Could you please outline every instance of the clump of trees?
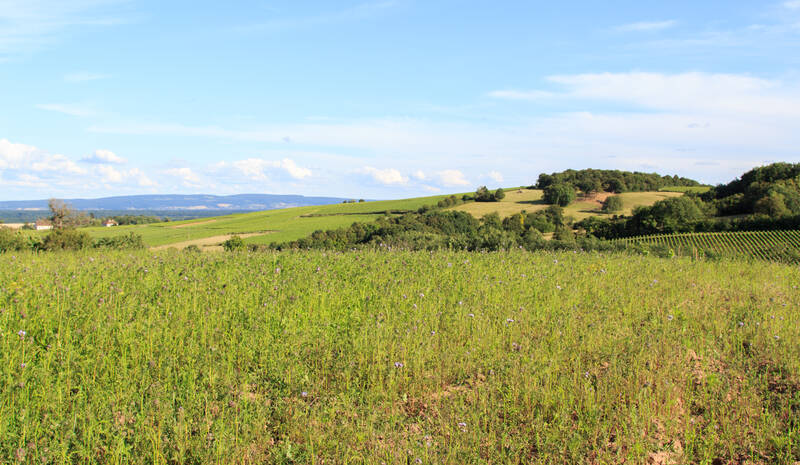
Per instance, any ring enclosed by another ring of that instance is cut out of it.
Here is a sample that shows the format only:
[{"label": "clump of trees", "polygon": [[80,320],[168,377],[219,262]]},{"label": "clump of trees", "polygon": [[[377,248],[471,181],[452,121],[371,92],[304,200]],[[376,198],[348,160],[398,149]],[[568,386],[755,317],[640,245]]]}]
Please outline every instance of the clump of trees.
[{"label": "clump of trees", "polygon": [[621,196],[617,195],[613,195],[606,198],[603,203],[602,207],[602,211],[606,213],[615,213],[623,210],[623,201]]},{"label": "clump of trees", "polygon": [[234,235],[222,243],[223,249],[226,251],[235,251],[244,250],[245,246],[244,240],[238,235]]},{"label": "clump of trees", "polygon": [[536,183],[532,188],[544,189],[555,184],[567,184],[587,194],[594,192],[603,191],[618,193],[644,191],[655,191],[667,186],[698,186],[698,182],[690,179],[676,176],[664,176],[654,173],[645,173],[614,170],[599,170],[595,169],[575,170],[570,169],[562,172],[549,174],[540,174]]},{"label": "clump of trees", "polygon": [[505,197],[505,193],[503,189],[499,188],[493,192],[489,190],[486,186],[480,186],[476,191],[473,199],[477,202],[496,202],[501,200]]},{"label": "clump of trees", "polygon": [[543,199],[546,203],[563,207],[567,206],[576,199],[576,194],[575,189],[571,184],[565,183],[558,183],[552,184],[544,188]]}]

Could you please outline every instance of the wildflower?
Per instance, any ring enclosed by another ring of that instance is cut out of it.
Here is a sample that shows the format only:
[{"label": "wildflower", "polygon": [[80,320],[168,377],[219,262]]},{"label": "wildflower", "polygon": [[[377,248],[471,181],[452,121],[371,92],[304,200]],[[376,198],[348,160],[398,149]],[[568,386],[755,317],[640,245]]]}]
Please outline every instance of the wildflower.
[{"label": "wildflower", "polygon": [[404,364],[401,362],[395,362],[394,364],[395,368],[400,368],[404,367]]},{"label": "wildflower", "polygon": [[431,331],[431,335],[433,336],[436,335],[436,331]]},{"label": "wildflower", "polygon": [[420,293],[419,296],[424,298],[426,296],[422,293]]},{"label": "wildflower", "polygon": [[422,459],[418,458],[416,458],[415,461],[416,464],[422,464]]},{"label": "wildflower", "polygon": [[469,313],[468,316],[469,317],[473,318],[475,315],[473,313]]},{"label": "wildflower", "polygon": [[466,431],[466,426],[467,426],[465,422],[459,422],[458,425],[459,429],[463,432]]},{"label": "wildflower", "polygon": [[514,321],[515,320],[511,318],[507,318],[506,321],[508,323],[513,323]]},{"label": "wildflower", "polygon": [[776,341],[780,339],[781,338],[777,335],[775,335],[774,338]]},{"label": "wildflower", "polygon": [[459,306],[463,305],[463,301],[459,301],[458,304],[459,305],[461,305]]},{"label": "wildflower", "polygon": [[416,309],[418,308],[417,304],[413,304],[413,308]]},{"label": "wildflower", "polygon": [[20,364],[21,368],[25,368],[26,366],[26,362],[25,364],[24,362]]},{"label": "wildflower", "polygon": [[20,338],[24,338],[26,335],[27,334],[26,331],[22,330],[19,330],[18,333],[17,333]]},{"label": "wildflower", "polygon": [[275,273],[278,274],[281,272],[280,266],[279,268],[278,266],[275,270]]},{"label": "wildflower", "polygon": [[673,314],[672,316],[671,314],[667,316],[667,319],[670,321],[672,321],[674,317],[673,318]]},{"label": "wildflower", "polygon": [[584,377],[588,379],[590,376],[589,372],[587,370],[584,374]]},{"label": "wildflower", "polygon": [[559,285],[558,285],[555,287],[559,290],[560,290],[563,288]]},{"label": "wildflower", "polygon": [[739,323],[738,321],[738,326],[741,327],[745,326],[744,325],[744,324],[741,320]]},{"label": "wildflower", "polygon": [[308,397],[308,392],[306,391],[302,391],[301,394],[302,397],[304,398]]}]

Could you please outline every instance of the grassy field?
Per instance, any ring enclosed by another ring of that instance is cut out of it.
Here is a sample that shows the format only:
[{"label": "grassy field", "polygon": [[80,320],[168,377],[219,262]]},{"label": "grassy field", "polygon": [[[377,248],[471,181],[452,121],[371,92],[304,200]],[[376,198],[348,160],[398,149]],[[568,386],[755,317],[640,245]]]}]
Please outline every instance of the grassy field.
[{"label": "grassy field", "polygon": [[711,186],[704,185],[702,186],[669,186],[661,188],[659,191],[664,192],[695,193],[699,194],[707,192],[711,189]]},{"label": "grassy field", "polygon": [[318,464],[609,463],[793,464],[800,459],[800,275],[796,267],[769,263],[709,262],[620,255],[525,253],[404,252],[201,254],[171,250],[160,252],[78,253],[5,255],[0,270],[0,463],[314,463]]},{"label": "grassy field", "polygon": [[728,232],[691,233],[661,235],[652,235],[621,239],[620,242],[663,245],[671,248],[675,254],[687,256],[744,257],[765,260],[775,260],[796,263],[800,262],[800,231],[750,231]]},{"label": "grassy field", "polygon": [[[317,230],[333,229],[348,226],[354,222],[373,221],[387,212],[416,210],[425,205],[434,205],[446,195],[395,200],[290,208],[174,222],[130,226],[81,228],[95,238],[123,235],[133,232],[142,236],[145,244],[151,247],[170,245],[180,248],[193,244],[211,248],[225,240],[232,234],[248,234],[247,243],[266,244],[294,240],[308,235]],[[29,232],[43,236],[48,232]]]},{"label": "grassy field", "polygon": [[[506,195],[504,199],[499,202],[475,202],[453,207],[453,210],[465,211],[477,217],[481,217],[486,214],[496,212],[503,218],[519,212],[525,211],[529,213],[549,207],[542,201],[542,190],[532,190],[524,189],[510,189],[505,191]],[[579,198],[574,202],[564,208],[564,215],[573,217],[577,222],[589,216],[597,216],[606,217],[610,216],[601,211],[602,201],[609,194],[603,193],[588,199]],[[633,209],[638,206],[649,206],[657,201],[676,196],[682,195],[682,193],[672,192],[632,192],[621,194],[624,208],[619,214],[630,215]]]}]

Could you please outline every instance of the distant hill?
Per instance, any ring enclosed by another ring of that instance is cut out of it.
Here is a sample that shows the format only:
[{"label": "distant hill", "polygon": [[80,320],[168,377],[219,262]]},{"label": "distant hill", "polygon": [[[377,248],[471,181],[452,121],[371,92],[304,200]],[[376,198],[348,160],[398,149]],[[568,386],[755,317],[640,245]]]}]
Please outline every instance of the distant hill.
[{"label": "distant hill", "polygon": [[[91,199],[63,199],[76,210],[157,210],[161,211],[178,210],[252,211],[341,203],[346,199],[329,197],[308,197],[300,195],[241,194],[227,196],[205,195],[145,195],[119,196]],[[48,200],[0,201],[0,210],[48,210]]]}]

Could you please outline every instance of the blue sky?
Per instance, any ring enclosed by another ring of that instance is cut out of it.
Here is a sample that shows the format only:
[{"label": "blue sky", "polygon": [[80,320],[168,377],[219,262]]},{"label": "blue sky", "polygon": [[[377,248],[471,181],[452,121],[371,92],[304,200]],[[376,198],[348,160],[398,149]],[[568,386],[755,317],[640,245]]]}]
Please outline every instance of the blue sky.
[{"label": "blue sky", "polygon": [[373,198],[391,198],[472,190],[478,186],[531,185],[539,173],[590,167],[678,174],[711,183],[726,182],[751,167],[775,161],[800,161],[800,0],[770,1],[573,2],[392,0],[274,1],[0,0],[0,200],[158,193],[291,193]]}]

